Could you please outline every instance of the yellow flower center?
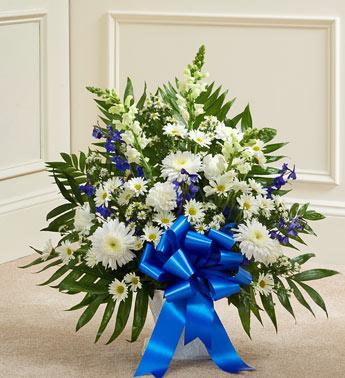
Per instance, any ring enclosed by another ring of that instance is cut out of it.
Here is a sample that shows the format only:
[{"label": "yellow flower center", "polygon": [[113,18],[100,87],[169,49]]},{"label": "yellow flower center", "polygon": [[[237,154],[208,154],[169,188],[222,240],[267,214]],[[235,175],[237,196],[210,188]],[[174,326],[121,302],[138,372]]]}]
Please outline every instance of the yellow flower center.
[{"label": "yellow flower center", "polygon": [[196,140],[196,142],[200,143],[204,142],[204,139],[201,137],[197,137]]},{"label": "yellow flower center", "polygon": [[153,233],[152,233],[148,235],[148,239],[151,241],[155,241],[157,239],[157,235]]},{"label": "yellow flower center", "polygon": [[217,190],[220,192],[224,192],[225,190],[225,185],[221,184],[220,183],[217,187]]},{"label": "yellow flower center", "polygon": [[186,160],[182,158],[178,159],[177,159],[176,163],[178,163],[176,164],[182,166],[186,164]]},{"label": "yellow flower center", "polygon": [[140,184],[136,184],[135,183],[134,188],[139,191],[142,187],[142,185]]},{"label": "yellow flower center", "polygon": [[243,209],[245,210],[249,210],[251,208],[251,204],[248,202],[244,202],[243,205]]},{"label": "yellow flower center", "polygon": [[107,197],[107,192],[103,192],[101,197],[104,201]]},{"label": "yellow flower center", "polygon": [[171,130],[171,134],[176,135],[180,134],[179,133],[178,130]]},{"label": "yellow flower center", "polygon": [[259,283],[259,285],[261,288],[265,288],[267,286],[265,281],[263,280],[262,279]]},{"label": "yellow flower center", "polygon": [[253,146],[253,150],[256,152],[260,151],[261,149],[258,145],[254,145],[256,146]]},{"label": "yellow flower center", "polygon": [[254,236],[256,240],[262,240],[264,237],[264,235],[259,231],[255,231]]},{"label": "yellow flower center", "polygon": [[131,283],[134,285],[138,285],[139,281],[137,277],[133,277],[131,280]]},{"label": "yellow flower center", "polygon": [[70,256],[73,254],[73,250],[72,249],[68,247],[66,250],[66,254]]},{"label": "yellow flower center", "polygon": [[104,244],[105,249],[110,253],[114,254],[120,252],[121,252],[121,243],[119,239],[112,235],[108,235],[105,239]]},{"label": "yellow flower center", "polygon": [[170,222],[171,221],[167,218],[162,218],[161,221],[162,224],[169,224]]},{"label": "yellow flower center", "polygon": [[193,208],[193,207],[189,209],[188,212],[189,215],[194,216],[198,213],[197,212],[196,208]]},{"label": "yellow flower center", "polygon": [[122,294],[126,291],[125,290],[124,286],[120,285],[118,286],[117,286],[116,291],[118,294]]}]

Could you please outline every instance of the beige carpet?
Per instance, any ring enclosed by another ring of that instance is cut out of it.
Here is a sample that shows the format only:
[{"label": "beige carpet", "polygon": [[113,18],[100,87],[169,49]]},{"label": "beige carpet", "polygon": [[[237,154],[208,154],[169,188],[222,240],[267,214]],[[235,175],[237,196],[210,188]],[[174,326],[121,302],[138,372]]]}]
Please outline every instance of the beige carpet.
[{"label": "beige carpet", "polygon": [[[93,343],[99,320],[99,316],[82,329],[76,334],[74,330],[78,316],[78,312],[67,312],[63,310],[76,303],[79,298],[62,294],[48,287],[34,286],[48,276],[49,272],[38,275],[31,274],[36,270],[18,270],[18,266],[30,261],[31,257],[0,265],[0,377],[64,378],[95,377],[131,377],[139,361],[143,338],[149,335],[153,325],[150,315],[140,340],[132,345],[125,340],[129,337],[128,329],[119,340],[108,346]],[[244,334],[237,318],[224,302],[217,304],[218,312],[237,349],[246,362],[258,370],[240,374],[249,378],[266,377],[321,377],[325,378],[345,377],[345,275],[338,275],[318,282],[314,285],[326,299],[330,315],[328,320],[321,311],[316,310],[317,320],[301,306],[296,305],[297,325],[290,315],[283,310],[277,308],[280,327],[277,336],[267,318],[265,329],[254,320],[252,341]],[[166,377],[190,377],[207,378],[230,376],[216,368],[212,361],[185,362],[173,362]],[[338,269],[345,273],[345,268]]]}]

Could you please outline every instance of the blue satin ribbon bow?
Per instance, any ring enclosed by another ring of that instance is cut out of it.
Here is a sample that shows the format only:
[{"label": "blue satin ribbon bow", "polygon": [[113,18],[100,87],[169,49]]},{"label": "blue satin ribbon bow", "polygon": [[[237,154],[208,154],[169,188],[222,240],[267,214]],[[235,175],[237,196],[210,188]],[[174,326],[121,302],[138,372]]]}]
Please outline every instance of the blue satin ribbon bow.
[{"label": "blue satin ribbon bow", "polygon": [[[238,355],[229,338],[214,308],[214,301],[236,294],[240,291],[240,285],[247,285],[251,283],[252,279],[251,275],[239,266],[243,261],[243,254],[232,252],[231,249],[235,242],[231,232],[226,233],[212,229],[209,230],[206,236],[192,231],[186,216],[180,216],[169,229],[164,232],[156,249],[150,242],[146,244],[139,267],[142,272],[160,282],[166,282],[165,301],[150,340],[137,370],[135,376],[151,374],[157,378],[163,377],[168,368],[183,330],[185,327],[185,345],[199,337],[206,347],[211,358],[222,370],[232,373],[237,373],[243,370],[253,370]],[[234,272],[233,276],[228,272]]]}]

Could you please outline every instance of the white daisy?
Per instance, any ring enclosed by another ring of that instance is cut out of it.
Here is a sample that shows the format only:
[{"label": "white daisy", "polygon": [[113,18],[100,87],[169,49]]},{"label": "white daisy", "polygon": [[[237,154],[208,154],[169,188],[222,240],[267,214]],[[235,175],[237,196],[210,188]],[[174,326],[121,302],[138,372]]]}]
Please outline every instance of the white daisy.
[{"label": "white daisy", "polygon": [[183,175],[181,174],[181,170],[184,169],[190,174],[197,174],[201,170],[202,166],[200,156],[187,151],[183,152],[179,151],[175,153],[171,153],[163,159],[162,164],[162,177],[166,178],[170,181],[183,179]]},{"label": "white daisy", "polygon": [[267,193],[267,189],[263,187],[260,183],[251,178],[249,178],[248,182],[249,186],[252,190],[256,192],[256,194],[261,195],[266,195]]},{"label": "white daisy", "polygon": [[129,284],[130,287],[133,292],[137,291],[137,289],[141,289],[142,287],[142,285],[140,281],[140,277],[138,276],[134,273],[129,273],[125,275],[124,280],[125,283]]},{"label": "white daisy", "polygon": [[157,227],[150,224],[149,224],[144,227],[143,232],[142,239],[145,241],[152,243],[156,246],[157,246],[160,240],[160,238],[162,234],[162,230]]},{"label": "white daisy", "polygon": [[265,295],[265,296],[269,295],[272,291],[274,287],[274,280],[271,274],[266,274],[260,273],[258,279],[258,280],[254,287],[259,293]]},{"label": "white daisy", "polygon": [[210,227],[203,223],[199,223],[194,226],[194,227],[197,232],[203,234],[207,232]]},{"label": "white daisy", "polygon": [[179,123],[175,123],[173,124],[169,123],[163,127],[164,133],[164,134],[169,135],[175,137],[179,137],[184,138],[187,134],[188,133],[187,129],[183,124]]},{"label": "white daisy", "polygon": [[85,203],[82,207],[78,207],[75,212],[74,221],[74,226],[76,231],[81,233],[82,234],[87,234],[90,230],[93,224],[93,220],[95,219],[95,215],[94,214],[90,212],[90,207],[88,203]]},{"label": "white daisy", "polygon": [[130,250],[134,249],[135,241],[134,230],[130,228],[123,223],[118,221],[118,218],[104,223],[101,227],[97,228],[94,234],[90,238],[92,242],[92,250],[97,257],[97,261],[102,263],[104,267],[109,267],[114,270],[126,264],[135,258],[135,254]]},{"label": "white daisy", "polygon": [[59,246],[55,249],[56,251],[59,255],[64,264],[68,264],[69,261],[75,258],[74,253],[76,251],[81,248],[81,244],[78,242],[73,242],[73,243],[68,240],[62,242],[60,246]]},{"label": "white daisy", "polygon": [[144,242],[143,241],[141,238],[138,237],[137,236],[135,241],[133,250],[138,251],[140,251],[143,247]]},{"label": "white daisy", "polygon": [[240,248],[242,253],[249,259],[254,258],[258,262],[260,262],[266,265],[273,262],[278,258],[281,253],[281,247],[278,241],[270,238],[267,228],[256,220],[251,221],[247,221],[246,224],[240,224],[236,230],[234,230],[234,236],[236,241],[240,243]]},{"label": "white daisy", "polygon": [[253,215],[258,213],[258,202],[255,197],[249,194],[242,194],[241,196],[237,198],[237,203],[239,204],[239,208],[243,211],[243,214],[244,218],[251,218]]},{"label": "white daisy", "polygon": [[251,191],[249,186],[248,185],[246,181],[241,181],[236,178],[235,178],[231,185],[231,189],[235,192],[238,192],[247,193]]},{"label": "white daisy", "polygon": [[203,158],[203,170],[206,178],[210,180],[220,176],[223,174],[226,168],[226,162],[224,156],[220,154],[213,156],[210,153]]},{"label": "white daisy", "polygon": [[209,181],[210,186],[205,186],[204,189],[206,196],[209,196],[215,194],[222,196],[226,196],[226,193],[230,191],[232,188],[232,183],[234,179],[233,171],[230,171],[225,174],[219,177],[214,180]]},{"label": "white daisy", "polygon": [[114,301],[117,302],[121,302],[125,300],[128,296],[128,290],[127,285],[123,282],[122,282],[117,279],[115,279],[109,286],[108,291],[112,296]]},{"label": "white daisy", "polygon": [[189,201],[184,205],[184,215],[188,218],[188,222],[199,223],[204,219],[205,214],[203,204],[200,202],[198,202],[194,199],[193,199]]},{"label": "white daisy", "polygon": [[146,204],[154,208],[157,212],[164,211],[168,211],[173,210],[176,206],[176,192],[173,187],[171,183],[167,182],[163,183],[158,182],[150,189],[147,195]]},{"label": "white daisy", "polygon": [[147,181],[141,177],[136,177],[129,180],[129,181],[125,183],[125,188],[133,192],[135,197],[137,197],[140,195],[144,194],[147,190]]},{"label": "white daisy", "polygon": [[175,219],[174,215],[169,211],[161,211],[163,212],[159,212],[154,215],[153,220],[155,222],[160,226],[166,229],[170,227],[174,221]]},{"label": "white daisy", "polygon": [[95,267],[98,263],[97,258],[94,252],[92,251],[88,251],[85,257],[86,265],[91,268]]},{"label": "white daisy", "polygon": [[50,238],[46,243],[44,247],[41,252],[43,253],[40,256],[42,261],[46,261],[53,251],[54,249],[52,244],[52,240]]},{"label": "white daisy", "polygon": [[258,196],[257,199],[258,205],[260,210],[266,218],[268,218],[273,210],[274,210],[274,204],[272,200],[267,198],[263,196]]},{"label": "white daisy", "polygon": [[246,148],[253,156],[257,156],[261,154],[262,154],[263,149],[265,145],[264,142],[258,139],[257,139],[252,145]]},{"label": "white daisy", "polygon": [[111,194],[106,188],[101,185],[96,189],[95,196],[95,200],[96,206],[107,206],[111,198]]},{"label": "white daisy", "polygon": [[125,205],[127,205],[133,196],[133,192],[130,190],[126,189],[122,191],[121,192],[117,199],[118,204],[122,206]]},{"label": "white daisy", "polygon": [[113,177],[104,183],[104,189],[109,192],[111,193],[115,191],[122,186],[122,180],[118,177]]},{"label": "white daisy", "polygon": [[203,132],[199,130],[193,130],[189,132],[189,138],[202,147],[210,147],[208,146],[212,143],[212,139],[209,134]]}]

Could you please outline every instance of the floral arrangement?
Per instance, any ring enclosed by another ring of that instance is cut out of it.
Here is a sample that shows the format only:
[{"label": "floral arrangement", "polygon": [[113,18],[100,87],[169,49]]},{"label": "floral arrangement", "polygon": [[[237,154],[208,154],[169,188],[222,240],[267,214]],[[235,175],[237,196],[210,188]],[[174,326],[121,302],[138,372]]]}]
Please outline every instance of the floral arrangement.
[{"label": "floral arrangement", "polygon": [[188,227],[204,241],[212,230],[231,237],[233,242],[228,256],[238,260],[240,266],[229,265],[221,272],[231,278],[240,269],[250,274],[249,282],[227,297],[229,304],[237,308],[245,332],[249,335],[252,314],[262,323],[261,313],[265,311],[277,329],[275,306],[278,302],[294,317],[294,313],[290,300],[291,296],[313,313],[304,295],[327,312],[323,298],[305,282],[333,275],[335,271],[320,269],[302,270],[303,264],[313,257],[313,253],[299,254],[293,253],[303,241],[303,235],[314,233],[309,223],[325,218],[305,204],[288,206],[282,197],[289,191],[291,181],[296,179],[295,167],[291,168],[285,163],[279,169],[275,163],[285,157],[274,153],[287,143],[272,142],[276,135],[275,128],[254,128],[249,106],[235,116],[228,115],[234,100],[226,101],[227,92],[204,80],[209,76],[203,70],[205,49],[202,45],[191,64],[185,69],[183,80],[164,85],[153,94],[146,94],[146,87],[141,97],[135,102],[132,84],[129,78],[122,101],[115,89],[87,88],[93,95],[101,113],[99,122],[93,128],[92,134],[96,141],[86,154],[61,154],[62,161],[47,163],[48,169],[66,202],[48,213],[47,219],[51,223],[43,230],[60,233],[61,239],[54,247],[50,240],[43,250],[34,250],[41,255],[28,266],[48,262],[43,269],[58,268],[43,285],[53,284],[61,292],[71,294],[84,293],[84,299],[69,310],[84,309],[77,324],[77,330],[87,324],[99,309],[105,311],[97,333],[97,342],[114,316],[115,320],[114,330],[108,342],[114,341],[125,328],[132,307],[135,307],[130,341],[136,341],[143,328],[147,315],[149,298],[153,297],[154,291],[167,289],[169,281],[153,279],[142,264],[144,254],[160,249],[159,245],[172,227],[180,220],[188,222]]}]

